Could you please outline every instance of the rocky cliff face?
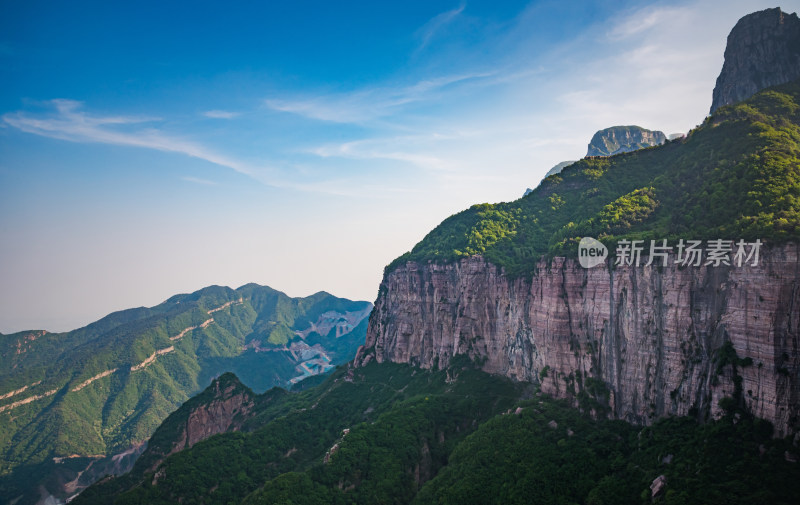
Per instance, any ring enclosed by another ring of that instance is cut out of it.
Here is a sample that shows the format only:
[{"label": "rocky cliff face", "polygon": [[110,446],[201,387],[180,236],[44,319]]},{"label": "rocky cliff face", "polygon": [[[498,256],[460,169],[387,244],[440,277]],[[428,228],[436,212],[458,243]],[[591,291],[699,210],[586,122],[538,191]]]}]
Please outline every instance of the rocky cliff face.
[{"label": "rocky cliff face", "polygon": [[[646,425],[658,416],[696,414],[702,417],[720,415],[719,399],[736,394],[736,383],[741,380],[740,399],[754,414],[773,422],[779,435],[796,431],[800,422],[800,246],[790,245],[765,251],[758,267],[619,267],[611,270],[606,264],[584,270],[577,261],[560,258],[538,263],[538,274],[531,279],[509,279],[502,270],[476,257],[445,265],[408,263],[385,275],[370,321],[366,343],[356,355],[357,366],[373,360],[409,363],[428,368],[445,366],[455,354],[468,354],[483,361],[483,370],[516,379],[539,382],[545,392],[572,400],[602,414]],[[731,343],[740,361],[736,367],[722,357],[726,341]]]},{"label": "rocky cliff face", "polygon": [[647,147],[663,144],[666,140],[666,135],[660,131],[653,131],[642,128],[638,126],[616,126],[597,131],[592,138],[588,147],[586,156],[610,156],[622,153],[630,152]]},{"label": "rocky cliff face", "polygon": [[719,107],[746,99],[764,88],[789,82],[800,77],[800,20],[796,14],[785,14],[778,7],[750,14],[740,19],[729,34],[724,55],[724,64],[713,91],[711,114]]},{"label": "rocky cliff face", "polygon": [[254,394],[239,381],[233,374],[227,373],[216,379],[212,383],[203,393],[185,404],[168,418],[154,435],[149,446],[137,466],[146,467],[145,471],[154,471],[166,457],[190,447],[214,435],[239,430],[248,418],[255,405]]},{"label": "rocky cliff face", "polygon": [[246,392],[238,391],[234,384],[222,389],[219,382],[215,382],[216,396],[214,400],[191,411],[182,431],[181,437],[174,443],[170,454],[189,448],[197,443],[214,435],[240,429],[243,422],[254,405],[253,400]]}]

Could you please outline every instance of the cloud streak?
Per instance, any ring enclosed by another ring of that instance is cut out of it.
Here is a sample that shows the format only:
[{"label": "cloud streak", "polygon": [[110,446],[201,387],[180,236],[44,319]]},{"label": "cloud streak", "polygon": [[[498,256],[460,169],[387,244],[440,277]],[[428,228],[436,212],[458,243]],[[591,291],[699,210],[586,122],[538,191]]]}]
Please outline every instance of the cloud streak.
[{"label": "cloud streak", "polygon": [[[6,124],[27,133],[77,143],[97,143],[153,149],[159,151],[177,153],[199,159],[224,167],[232,169],[242,174],[252,176],[254,172],[253,168],[242,162],[217,153],[195,142],[171,136],[153,127],[147,127],[142,124],[158,121],[158,118],[127,116],[97,116],[86,113],[81,110],[83,104],[77,101],[64,99],[54,99],[48,103],[55,109],[55,113],[41,117],[22,111],[4,114],[1,120]],[[122,127],[139,126],[132,131],[125,131]]]},{"label": "cloud streak", "polygon": [[181,177],[182,180],[196,184],[208,186],[216,186],[217,182],[205,179],[198,178],[190,176]]},{"label": "cloud streak", "polygon": [[[76,143],[95,143],[142,148],[181,154],[234,170],[268,186],[310,193],[352,197],[360,195],[357,182],[344,179],[325,180],[316,174],[315,180],[311,181],[299,171],[286,167],[283,171],[271,168],[257,167],[218,153],[198,143],[170,135],[147,124],[162,121],[158,117],[97,115],[84,112],[82,102],[66,99],[55,99],[44,103],[54,110],[48,114],[34,115],[24,110],[0,115],[0,126],[8,126],[30,134]],[[190,176],[182,176],[182,180],[198,185],[217,186],[217,182]],[[385,156],[386,158],[403,159],[404,153]]]},{"label": "cloud streak", "polygon": [[416,51],[419,51],[427,47],[433,38],[448,25],[452,23],[465,9],[465,4],[462,3],[458,8],[443,12],[433,17],[417,31],[418,36],[420,40],[420,44]]},{"label": "cloud streak", "polygon": [[[457,165],[451,160],[435,155],[427,154],[417,145],[419,140],[424,140],[418,137],[395,137],[353,141],[337,144],[329,144],[309,150],[311,153],[324,158],[334,157],[350,159],[368,160],[377,159],[400,161],[408,163],[424,169],[438,171],[451,171],[456,169]],[[441,139],[444,137],[435,134],[426,139],[431,140]]]},{"label": "cloud streak", "polygon": [[324,94],[302,98],[287,99],[279,98],[266,99],[264,103],[271,109],[294,114],[317,120],[340,123],[362,123],[396,114],[405,106],[422,102],[429,102],[441,96],[444,91],[454,87],[477,83],[493,76],[495,72],[470,72],[460,74],[441,76],[423,79],[409,86],[377,86],[358,90],[348,93]]},{"label": "cloud streak", "polygon": [[232,119],[239,116],[240,113],[222,110],[211,110],[203,112],[203,115],[208,118],[217,119]]}]

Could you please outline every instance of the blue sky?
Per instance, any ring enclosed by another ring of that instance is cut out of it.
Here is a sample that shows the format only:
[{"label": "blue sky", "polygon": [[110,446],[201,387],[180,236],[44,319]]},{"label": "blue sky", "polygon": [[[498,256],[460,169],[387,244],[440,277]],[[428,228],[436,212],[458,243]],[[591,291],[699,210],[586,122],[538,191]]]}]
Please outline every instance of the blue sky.
[{"label": "blue sky", "polygon": [[[114,310],[158,303],[169,296],[215,283],[234,287],[255,281],[300,297],[322,290],[353,299],[374,300],[384,265],[413,246],[442,219],[475,203],[514,200],[559,161],[581,158],[594,131],[617,124],[634,124],[668,133],[685,132],[702,121],[709,108],[714,81],[721,67],[726,36],[741,15],[776,5],[756,0],[649,2],[625,0],[589,2],[463,1],[349,2],[135,2],[0,2],[0,267],[0,333],[35,328],[59,331],[82,326]],[[797,12],[798,1],[782,3],[784,11]]]}]

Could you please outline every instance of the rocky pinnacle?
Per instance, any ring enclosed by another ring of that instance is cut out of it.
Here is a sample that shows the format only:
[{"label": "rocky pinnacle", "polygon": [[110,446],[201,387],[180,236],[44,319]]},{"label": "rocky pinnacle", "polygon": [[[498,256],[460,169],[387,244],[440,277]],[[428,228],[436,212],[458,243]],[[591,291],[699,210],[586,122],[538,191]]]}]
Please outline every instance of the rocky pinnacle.
[{"label": "rocky pinnacle", "polygon": [[717,79],[713,94],[711,113],[722,106],[738,102],[748,98],[764,88],[781,84],[800,78],[800,20],[796,14],[783,13],[779,7],[753,13],[741,18],[728,35],[722,71]]}]

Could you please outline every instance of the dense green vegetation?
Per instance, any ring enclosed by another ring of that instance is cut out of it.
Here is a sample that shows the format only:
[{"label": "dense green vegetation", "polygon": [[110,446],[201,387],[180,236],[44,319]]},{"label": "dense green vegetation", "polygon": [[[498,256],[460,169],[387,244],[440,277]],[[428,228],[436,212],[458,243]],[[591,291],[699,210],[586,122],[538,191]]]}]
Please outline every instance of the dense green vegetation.
[{"label": "dense green vegetation", "polygon": [[[417,460],[420,444],[427,445],[429,458],[427,473],[433,473],[446,463],[447,456],[456,443],[483,421],[517,401],[525,387],[477,371],[462,358],[452,370],[430,373],[402,365],[386,363],[353,370],[342,367],[321,386],[299,393],[282,395],[273,389],[264,394],[271,399],[261,402],[261,411],[246,423],[248,433],[232,433],[216,436],[167,459],[158,472],[163,472],[154,486],[153,475],[142,472],[147,465],[140,465],[130,474],[90,488],[74,503],[104,503],[121,490],[136,486],[118,497],[115,503],[174,503],[178,496],[186,503],[237,503],[264,484],[289,472],[304,471],[319,467],[327,451],[339,440],[340,448],[325,467],[336,471],[326,475],[325,487],[342,479],[351,483],[365,481],[358,488],[364,504],[390,500],[401,487],[409,500],[418,488],[414,475],[403,470]],[[225,466],[215,464],[224,458]],[[457,375],[458,381],[447,380]],[[166,428],[156,434],[168,433]],[[351,431],[343,436],[344,428]]]},{"label": "dense green vegetation", "polygon": [[[593,421],[561,404],[546,400],[523,403],[521,414],[498,417],[485,424],[455,450],[448,465],[439,476],[422,489],[414,503],[460,504],[469,503],[499,504],[558,503],[584,503],[590,505],[630,503],[709,504],[795,503],[800,497],[797,465],[784,460],[784,450],[798,450],[789,443],[770,439],[772,428],[766,421],[731,415],[721,420],[702,425],[690,418],[665,418],[646,428],[636,427],[621,421]],[[653,500],[650,485],[659,474],[666,477],[668,487]]]},{"label": "dense green vegetation", "polygon": [[721,108],[685,138],[668,142],[664,145],[606,158],[586,158],[545,179],[532,193],[515,202],[476,205],[445,220],[409,252],[398,258],[386,268],[390,271],[406,261],[450,262],[477,254],[502,267],[512,276],[531,275],[540,257],[558,255],[575,256],[580,237],[592,236],[613,247],[619,238],[671,240],[742,239],[777,243],[800,239],[800,81],[761,92],[745,102]]},{"label": "dense green vegetation", "polygon": [[[38,485],[44,482],[49,489],[57,489],[58,481],[70,481],[94,459],[106,457],[93,463],[93,471],[101,471],[103,464],[111,463],[110,456],[148,439],[168,415],[222,372],[232,371],[259,392],[277,385],[286,386],[288,380],[298,375],[296,358],[287,352],[256,352],[245,346],[269,349],[300,340],[295,330],[306,330],[327,312],[345,313],[368,310],[371,304],[337,298],[323,292],[304,298],[291,298],[272,288],[250,284],[236,290],[215,286],[191,294],[175,296],[154,308],[140,308],[114,313],[87,327],[67,333],[24,332],[0,337],[0,395],[28,386],[24,392],[0,400],[0,496],[26,496],[20,505],[38,500]],[[320,344],[336,364],[349,361],[366,336],[366,320],[350,331],[337,339],[335,329],[324,336],[312,331],[307,337],[309,345]],[[20,406],[13,403],[36,396],[42,397]],[[109,373],[83,386],[85,382],[105,372]],[[54,462],[53,457],[80,456]],[[180,338],[172,339],[193,326]]]},{"label": "dense green vegetation", "polygon": [[[247,433],[220,434],[168,458],[155,472],[143,471],[144,463],[125,476],[113,478],[84,492],[74,504],[226,504],[347,504],[584,503],[588,504],[795,503],[800,497],[800,470],[784,456],[798,451],[789,440],[771,439],[772,426],[733,407],[722,419],[701,425],[689,418],[666,418],[645,429],[622,421],[594,420],[571,406],[538,393],[534,387],[479,372],[465,357],[457,357],[446,371],[426,371],[394,363],[372,364],[360,369],[341,367],[319,387],[293,394],[272,390],[261,396],[259,414],[247,423]],[[653,499],[649,485],[660,475],[666,476],[667,487]],[[163,427],[156,435],[169,432]]]}]

